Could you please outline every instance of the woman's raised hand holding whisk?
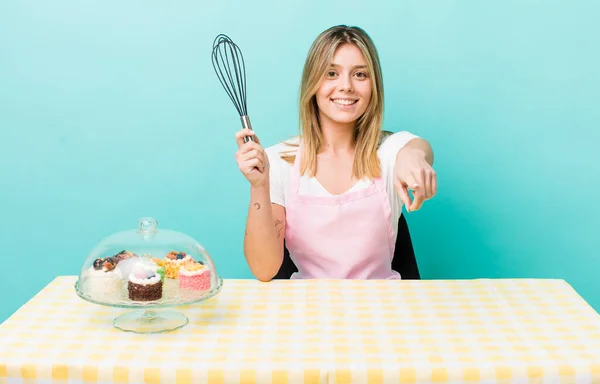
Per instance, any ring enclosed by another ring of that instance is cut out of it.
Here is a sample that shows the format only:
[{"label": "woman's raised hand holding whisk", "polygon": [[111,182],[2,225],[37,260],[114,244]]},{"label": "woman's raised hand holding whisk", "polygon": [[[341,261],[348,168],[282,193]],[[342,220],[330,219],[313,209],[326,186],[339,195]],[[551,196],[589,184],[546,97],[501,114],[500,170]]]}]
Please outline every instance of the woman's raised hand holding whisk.
[{"label": "woman's raised hand holding whisk", "polygon": [[[235,152],[235,157],[238,167],[254,188],[261,187],[269,185],[269,165],[268,158],[263,147],[262,147],[258,138],[253,130],[245,129],[240,129],[235,135],[239,150]],[[245,143],[243,138],[246,136],[253,137],[254,141],[250,140]]]}]

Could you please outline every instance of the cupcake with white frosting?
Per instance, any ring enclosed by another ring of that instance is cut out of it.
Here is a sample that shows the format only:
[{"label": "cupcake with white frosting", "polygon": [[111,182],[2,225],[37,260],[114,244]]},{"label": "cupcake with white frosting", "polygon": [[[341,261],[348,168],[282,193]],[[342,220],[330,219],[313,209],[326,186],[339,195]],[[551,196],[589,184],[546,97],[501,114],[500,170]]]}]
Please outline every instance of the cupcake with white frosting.
[{"label": "cupcake with white frosting", "polygon": [[92,265],[82,274],[82,291],[92,299],[104,301],[116,301],[120,299],[123,291],[123,278],[122,271],[118,268],[117,263],[112,257],[96,259]]},{"label": "cupcake with white frosting", "polygon": [[129,276],[128,287],[129,299],[136,301],[152,301],[161,299],[163,291],[163,283],[160,275],[151,266],[144,263],[139,263],[134,266],[132,273]]}]

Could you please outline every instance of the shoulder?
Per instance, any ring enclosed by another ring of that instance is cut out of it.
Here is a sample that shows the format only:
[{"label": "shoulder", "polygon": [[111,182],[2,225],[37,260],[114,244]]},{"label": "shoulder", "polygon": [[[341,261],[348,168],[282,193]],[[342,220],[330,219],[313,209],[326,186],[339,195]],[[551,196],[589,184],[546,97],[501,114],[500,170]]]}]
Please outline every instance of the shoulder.
[{"label": "shoulder", "polygon": [[295,154],[297,148],[298,138],[292,138],[292,139],[280,142],[265,148],[265,152],[270,165],[270,176],[271,198],[271,202],[286,207],[286,196],[289,184],[290,176],[293,166],[281,157],[285,155]]},{"label": "shoulder", "polygon": [[299,138],[296,136],[288,140],[282,141],[278,143],[265,148],[265,152],[269,158],[271,162],[280,160],[286,162],[280,157],[283,155],[287,155],[295,153],[297,149],[297,145],[299,142]]},{"label": "shoulder", "polygon": [[419,137],[413,133],[406,131],[401,131],[393,133],[384,130],[384,134],[382,138],[382,141],[378,149],[378,155],[382,160],[386,160],[395,159],[396,156],[399,150],[403,148],[408,142],[415,138]]},{"label": "shoulder", "polygon": [[289,155],[294,155],[297,149],[297,145],[299,141],[298,137],[295,137],[278,143],[265,148],[265,152],[267,156],[270,166],[270,172],[272,180],[282,179],[284,180],[288,177],[293,165],[285,160],[282,156]]},{"label": "shoulder", "polygon": [[410,141],[415,138],[420,137],[415,134],[408,131],[400,131],[396,132],[384,131],[379,149],[379,151],[385,152],[390,150],[395,151],[400,149]]}]

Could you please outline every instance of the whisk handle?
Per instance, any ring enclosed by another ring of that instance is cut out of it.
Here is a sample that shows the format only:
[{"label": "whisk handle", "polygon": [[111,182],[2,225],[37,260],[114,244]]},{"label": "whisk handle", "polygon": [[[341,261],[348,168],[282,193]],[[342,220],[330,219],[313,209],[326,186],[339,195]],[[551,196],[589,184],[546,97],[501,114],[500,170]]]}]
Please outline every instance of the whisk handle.
[{"label": "whisk handle", "polygon": [[[242,115],[241,118],[243,128],[252,130],[252,125],[251,127],[250,119],[248,115]],[[244,141],[246,144],[249,140],[254,141],[254,138],[251,136],[246,136],[244,137]]]}]

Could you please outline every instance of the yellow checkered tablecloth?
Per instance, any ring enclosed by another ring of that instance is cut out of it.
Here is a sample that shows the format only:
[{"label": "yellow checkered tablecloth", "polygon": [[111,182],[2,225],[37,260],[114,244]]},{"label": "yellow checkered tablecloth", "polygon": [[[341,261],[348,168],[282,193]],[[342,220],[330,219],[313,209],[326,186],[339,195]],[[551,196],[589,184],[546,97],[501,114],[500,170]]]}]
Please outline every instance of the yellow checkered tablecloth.
[{"label": "yellow checkered tablecloth", "polygon": [[0,326],[0,383],[158,383],[422,383],[426,382],[551,383],[600,382],[600,316],[563,280],[373,281],[275,281],[267,283],[251,280],[225,280],[221,293],[207,302],[178,308],[191,320],[187,327],[168,333],[145,335],[122,332],[112,326],[113,319],[127,310],[97,306],[81,300],[73,290],[74,277],[58,277]]}]

